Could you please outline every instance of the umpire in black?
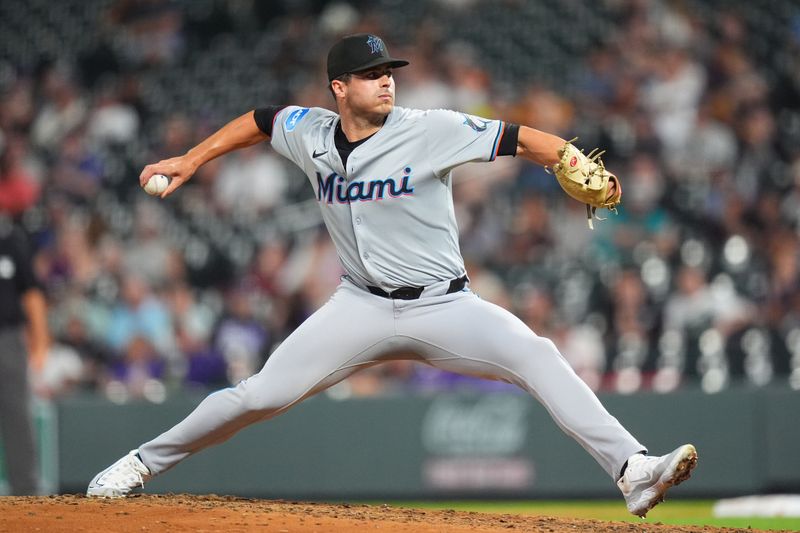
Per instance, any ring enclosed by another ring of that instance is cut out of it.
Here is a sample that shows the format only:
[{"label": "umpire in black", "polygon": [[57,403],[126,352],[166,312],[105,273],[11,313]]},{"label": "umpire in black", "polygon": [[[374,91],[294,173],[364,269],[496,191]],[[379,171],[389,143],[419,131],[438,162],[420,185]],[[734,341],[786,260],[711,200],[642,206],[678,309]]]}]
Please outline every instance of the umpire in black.
[{"label": "umpire in black", "polygon": [[31,417],[28,365],[35,374],[41,371],[45,362],[49,341],[46,302],[43,292],[36,280],[32,266],[32,256],[26,235],[0,212],[0,435],[2,435],[7,475],[12,495],[29,495],[37,493],[37,457]]}]

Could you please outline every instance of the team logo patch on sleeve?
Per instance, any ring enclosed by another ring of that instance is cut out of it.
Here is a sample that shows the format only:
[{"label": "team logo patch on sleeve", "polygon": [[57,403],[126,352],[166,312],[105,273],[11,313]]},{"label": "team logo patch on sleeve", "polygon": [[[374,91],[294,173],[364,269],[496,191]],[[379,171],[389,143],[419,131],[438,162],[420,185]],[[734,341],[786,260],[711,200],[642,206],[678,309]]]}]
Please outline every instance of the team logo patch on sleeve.
[{"label": "team logo patch on sleeve", "polygon": [[490,120],[486,120],[480,119],[464,114],[461,115],[464,116],[465,120],[463,124],[468,126],[472,129],[477,132],[482,132],[486,130]]},{"label": "team logo patch on sleeve", "polygon": [[286,118],[285,125],[285,131],[289,132],[293,131],[299,122],[308,112],[310,108],[301,108],[293,112]]}]

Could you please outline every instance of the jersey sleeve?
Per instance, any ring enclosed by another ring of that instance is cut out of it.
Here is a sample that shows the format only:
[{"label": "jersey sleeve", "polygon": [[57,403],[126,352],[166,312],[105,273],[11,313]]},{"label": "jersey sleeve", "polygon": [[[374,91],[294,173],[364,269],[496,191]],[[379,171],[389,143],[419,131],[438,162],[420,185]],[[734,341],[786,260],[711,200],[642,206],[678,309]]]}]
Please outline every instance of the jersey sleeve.
[{"label": "jersey sleeve", "polygon": [[308,108],[291,105],[279,110],[274,116],[272,124],[271,146],[280,154],[302,168],[308,151],[306,147],[309,131],[314,123],[318,122],[319,115],[322,110],[317,108]]},{"label": "jersey sleeve", "polygon": [[499,120],[490,120],[464,113],[447,110],[432,110],[427,112],[425,123],[426,142],[434,171],[440,176],[448,172],[455,167],[468,162],[493,161],[497,156],[505,128],[504,122]]},{"label": "jersey sleeve", "polygon": [[254,119],[259,129],[267,135],[271,137],[274,122],[276,115],[286,106],[280,105],[268,105],[270,106],[254,109]]}]

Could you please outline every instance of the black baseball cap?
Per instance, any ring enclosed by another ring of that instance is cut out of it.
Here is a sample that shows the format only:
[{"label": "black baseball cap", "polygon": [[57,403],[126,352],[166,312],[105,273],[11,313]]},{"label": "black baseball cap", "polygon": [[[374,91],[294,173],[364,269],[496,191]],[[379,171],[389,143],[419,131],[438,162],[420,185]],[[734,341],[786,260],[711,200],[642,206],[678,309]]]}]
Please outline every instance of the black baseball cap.
[{"label": "black baseball cap", "polygon": [[345,36],[333,45],[328,53],[327,64],[328,77],[330,81],[344,74],[365,70],[377,66],[387,64],[394,68],[409,65],[408,61],[397,59],[390,57],[388,50],[381,38],[372,34],[362,33]]}]

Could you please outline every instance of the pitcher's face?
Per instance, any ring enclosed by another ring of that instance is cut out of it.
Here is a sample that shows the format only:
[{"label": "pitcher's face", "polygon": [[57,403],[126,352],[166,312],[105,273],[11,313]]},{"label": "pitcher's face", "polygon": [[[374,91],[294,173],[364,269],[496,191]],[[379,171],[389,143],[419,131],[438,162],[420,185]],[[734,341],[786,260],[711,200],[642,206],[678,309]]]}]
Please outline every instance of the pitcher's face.
[{"label": "pitcher's face", "polygon": [[395,83],[391,67],[384,65],[351,74],[349,81],[341,84],[344,95],[344,102],[354,114],[363,116],[376,115],[386,116],[390,113],[394,104],[395,94]]}]

